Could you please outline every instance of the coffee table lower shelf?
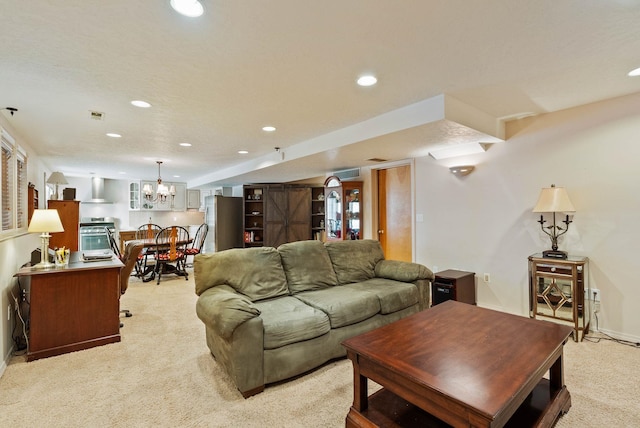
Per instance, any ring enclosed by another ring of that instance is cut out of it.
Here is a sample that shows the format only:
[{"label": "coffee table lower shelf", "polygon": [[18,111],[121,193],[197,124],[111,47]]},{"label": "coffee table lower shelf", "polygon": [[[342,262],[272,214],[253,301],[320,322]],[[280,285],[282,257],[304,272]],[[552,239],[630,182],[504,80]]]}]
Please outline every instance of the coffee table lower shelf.
[{"label": "coffee table lower shelf", "polygon": [[[351,407],[346,419],[346,427],[379,427],[383,428],[400,427],[418,427],[441,428],[451,427],[449,425],[384,388],[369,396],[368,407],[365,411],[359,412]],[[552,392],[550,383],[548,379],[543,378],[510,419],[505,427],[521,428],[528,427],[549,427],[554,425],[559,416],[567,413],[571,405],[570,395],[566,387]]]}]

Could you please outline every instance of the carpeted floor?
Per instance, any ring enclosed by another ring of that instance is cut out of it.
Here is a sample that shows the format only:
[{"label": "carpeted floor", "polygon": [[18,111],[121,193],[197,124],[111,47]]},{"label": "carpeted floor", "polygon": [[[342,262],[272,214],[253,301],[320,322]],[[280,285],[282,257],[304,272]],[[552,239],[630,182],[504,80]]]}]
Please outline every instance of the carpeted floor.
[{"label": "carpeted floor", "polygon": [[[27,363],[22,356],[13,357],[0,381],[0,427],[265,427],[341,427],[352,401],[352,370],[350,362],[345,359],[330,363],[311,373],[285,383],[267,387],[265,392],[244,400],[209,353],[205,343],[203,324],[195,317],[195,298],[192,276],[188,279],[167,277],[158,285],[133,279],[121,303],[135,314],[132,318],[123,318],[122,342]],[[640,350],[607,341],[574,343],[570,341],[565,348],[566,371],[565,380],[572,397],[572,408],[558,423],[557,427],[625,427],[640,426],[640,388],[637,376],[640,365]]]}]

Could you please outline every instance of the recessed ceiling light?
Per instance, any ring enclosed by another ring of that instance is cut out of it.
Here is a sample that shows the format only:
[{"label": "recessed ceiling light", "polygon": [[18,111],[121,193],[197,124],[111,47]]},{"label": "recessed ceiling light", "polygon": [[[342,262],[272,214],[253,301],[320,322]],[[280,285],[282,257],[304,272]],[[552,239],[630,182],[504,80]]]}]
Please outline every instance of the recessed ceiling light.
[{"label": "recessed ceiling light", "polygon": [[197,0],[171,0],[170,4],[174,10],[183,15],[189,17],[198,17],[202,15],[204,11],[202,4]]},{"label": "recessed ceiling light", "polygon": [[272,126],[265,126],[261,129],[267,132],[272,132],[276,130],[276,128]]},{"label": "recessed ceiling light", "polygon": [[250,153],[246,150],[239,150],[238,153],[241,154],[247,154]]},{"label": "recessed ceiling light", "polygon": [[190,143],[181,143],[178,145],[185,147],[190,147],[193,145]]},{"label": "recessed ceiling light", "polygon": [[106,135],[112,138],[121,138],[121,135],[116,133],[107,133]]},{"label": "recessed ceiling light", "polygon": [[124,175],[128,174],[127,173],[123,171],[120,171],[119,174]]},{"label": "recessed ceiling light", "polygon": [[151,104],[145,101],[139,100],[133,100],[135,101],[131,101],[131,104],[137,107],[143,108],[147,108],[151,107]]},{"label": "recessed ceiling light", "polygon": [[633,77],[640,76],[640,68],[636,68],[628,73],[628,76]]},{"label": "recessed ceiling light", "polygon": [[173,175],[173,178],[180,178],[180,175]]},{"label": "recessed ceiling light", "polygon": [[359,77],[357,81],[358,85],[363,86],[371,86],[376,84],[377,83],[377,79],[375,76],[371,75],[364,75],[360,77]]}]

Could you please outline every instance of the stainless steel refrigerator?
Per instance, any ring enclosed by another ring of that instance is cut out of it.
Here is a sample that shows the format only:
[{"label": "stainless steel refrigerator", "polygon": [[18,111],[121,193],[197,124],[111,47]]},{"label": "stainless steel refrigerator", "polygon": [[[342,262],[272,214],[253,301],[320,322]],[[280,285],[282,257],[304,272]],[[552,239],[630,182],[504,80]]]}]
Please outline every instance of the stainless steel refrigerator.
[{"label": "stainless steel refrigerator", "polygon": [[240,197],[233,197],[218,195],[205,197],[205,221],[209,228],[207,236],[205,240],[203,252],[210,253],[232,248],[243,248],[243,199]]}]

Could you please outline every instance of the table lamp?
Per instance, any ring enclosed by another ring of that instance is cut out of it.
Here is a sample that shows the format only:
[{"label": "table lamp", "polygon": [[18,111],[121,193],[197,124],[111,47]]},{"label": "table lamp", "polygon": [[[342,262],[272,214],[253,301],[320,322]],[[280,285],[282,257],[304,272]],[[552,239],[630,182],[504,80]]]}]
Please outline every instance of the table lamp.
[{"label": "table lamp", "polygon": [[50,235],[51,232],[63,232],[64,230],[57,209],[35,209],[30,223],[28,227],[28,232],[40,232],[42,246],[41,251],[41,262],[33,266],[38,269],[44,269],[53,267],[55,264],[50,262],[48,258],[48,251]]},{"label": "table lamp", "polygon": [[567,232],[571,221],[567,213],[565,220],[561,221],[566,225],[564,228],[556,225],[556,212],[573,213],[575,209],[568,196],[566,190],[562,187],[556,187],[552,184],[550,188],[543,188],[533,211],[538,213],[553,213],[553,223],[547,227],[543,225],[547,222],[541,214],[539,222],[543,231],[550,237],[552,245],[552,250],[543,251],[543,257],[562,259],[568,258],[567,252],[558,250],[558,238]]},{"label": "table lamp", "polygon": [[50,176],[47,180],[47,183],[56,185],[55,186],[55,194],[53,195],[53,199],[56,200],[60,200],[59,195],[58,186],[61,184],[68,184],[68,182],[62,172],[52,172]]}]

